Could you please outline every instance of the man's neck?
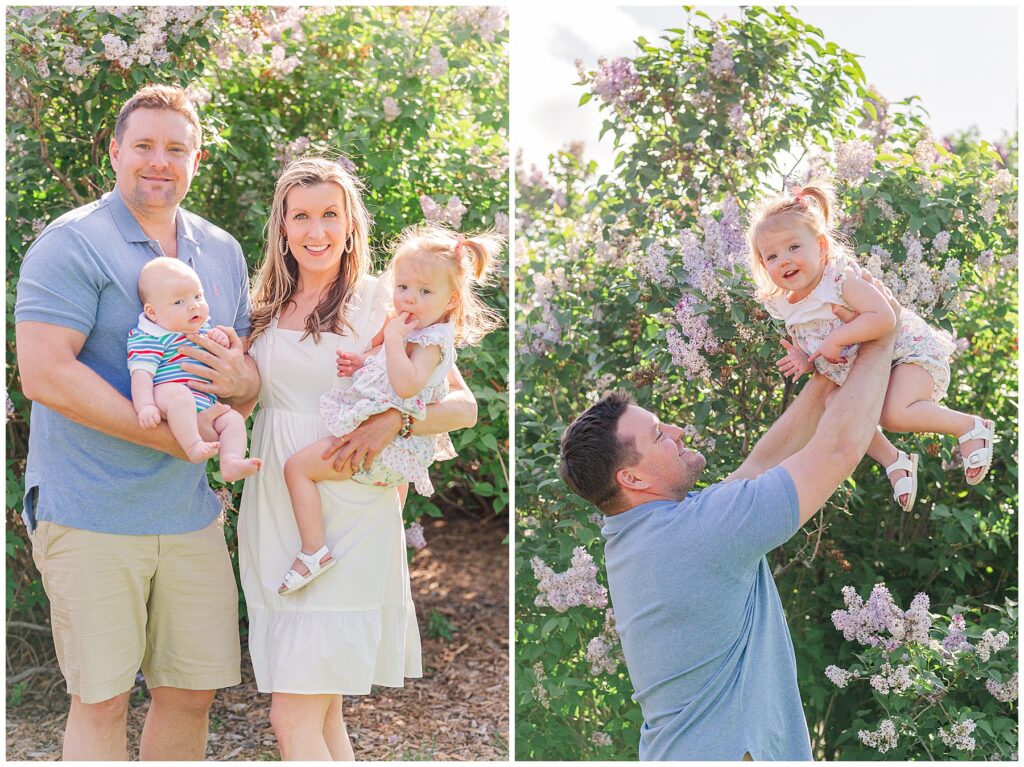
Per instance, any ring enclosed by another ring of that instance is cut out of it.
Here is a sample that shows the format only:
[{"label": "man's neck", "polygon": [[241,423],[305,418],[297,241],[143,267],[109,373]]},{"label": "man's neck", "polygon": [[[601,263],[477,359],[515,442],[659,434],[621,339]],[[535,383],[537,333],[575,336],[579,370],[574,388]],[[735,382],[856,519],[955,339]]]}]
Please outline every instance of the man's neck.
[{"label": "man's neck", "polygon": [[137,222],[144,233],[149,237],[160,242],[166,252],[168,245],[176,244],[176,222],[177,206],[170,209],[161,209],[157,211],[145,210],[132,205],[128,200],[122,197],[123,202]]}]

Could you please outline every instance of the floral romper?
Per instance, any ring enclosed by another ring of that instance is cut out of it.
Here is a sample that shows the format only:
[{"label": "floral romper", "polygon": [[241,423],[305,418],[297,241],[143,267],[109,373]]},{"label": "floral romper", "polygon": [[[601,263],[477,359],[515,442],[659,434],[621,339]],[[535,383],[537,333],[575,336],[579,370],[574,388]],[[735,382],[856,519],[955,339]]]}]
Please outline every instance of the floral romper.
[{"label": "floral romper", "polygon": [[[426,328],[413,330],[405,342],[426,346],[437,345],[441,351],[441,359],[422,391],[410,398],[400,398],[387,381],[386,350],[382,347],[378,354],[367,359],[362,367],[352,376],[350,388],[332,388],[322,395],[320,405],[321,416],[329,431],[336,436],[348,434],[370,416],[393,408],[418,419],[426,418],[426,405],[441,401],[449,392],[447,377],[455,363],[454,328],[451,323],[437,323]],[[419,493],[430,496],[434,490],[426,468],[435,460],[447,460],[456,456],[450,437],[445,433],[437,435],[397,437],[385,447],[369,468],[356,472],[351,478],[360,483],[386,487],[412,482]]]},{"label": "floral romper", "polygon": [[[818,286],[805,298],[794,304],[789,303],[784,294],[766,303],[766,309],[772,316],[786,321],[786,328],[799,348],[808,355],[813,354],[832,330],[843,323],[831,313],[833,303],[851,309],[843,298],[843,287],[846,276],[846,264],[830,260],[827,264]],[[946,394],[950,380],[949,359],[956,347],[948,332],[930,327],[919,315],[904,307],[901,312],[901,328],[895,343],[893,354],[893,366],[904,364],[916,364],[928,372],[933,381],[933,401],[940,401]],[[813,361],[817,371],[839,385],[844,383],[858,352],[858,344],[844,347],[842,354],[848,361],[844,363],[832,363],[821,357]]]}]

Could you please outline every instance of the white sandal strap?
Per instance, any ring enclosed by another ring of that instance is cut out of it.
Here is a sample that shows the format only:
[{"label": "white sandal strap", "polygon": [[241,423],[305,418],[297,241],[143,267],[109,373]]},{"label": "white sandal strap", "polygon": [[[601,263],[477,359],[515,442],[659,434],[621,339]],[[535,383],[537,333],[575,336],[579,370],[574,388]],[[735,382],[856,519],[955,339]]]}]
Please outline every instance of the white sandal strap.
[{"label": "white sandal strap", "polygon": [[981,468],[990,464],[990,459],[991,447],[985,447],[974,450],[969,456],[963,460],[964,467],[968,469],[975,468]]},{"label": "white sandal strap", "polygon": [[[896,471],[903,470],[909,472],[913,472],[913,464],[908,453],[901,451],[897,451],[898,455],[897,460],[885,469],[887,475],[889,475]],[[908,478],[904,478],[898,481],[901,481]]]},{"label": "white sandal strap", "polygon": [[968,441],[975,439],[984,439],[987,441],[991,441],[990,433],[990,429],[986,426],[984,421],[974,416],[974,421],[975,425],[972,429],[958,438],[958,443],[963,444]]},{"label": "white sandal strap", "polygon": [[914,478],[911,476],[898,479],[894,485],[893,498],[898,501],[900,496],[910,494],[914,488]]},{"label": "white sandal strap", "polygon": [[321,569],[321,565],[320,560],[330,552],[325,544],[316,552],[312,554],[306,554],[301,551],[297,554],[297,558],[305,564],[309,570],[311,576]]}]

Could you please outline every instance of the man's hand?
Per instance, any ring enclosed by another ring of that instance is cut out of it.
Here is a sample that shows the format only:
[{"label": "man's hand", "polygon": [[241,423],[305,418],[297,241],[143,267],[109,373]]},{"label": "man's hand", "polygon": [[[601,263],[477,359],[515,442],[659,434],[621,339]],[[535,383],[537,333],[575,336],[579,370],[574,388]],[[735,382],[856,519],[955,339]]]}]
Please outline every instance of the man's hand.
[{"label": "man's hand", "polygon": [[784,337],[780,342],[787,351],[787,354],[776,362],[776,365],[782,374],[784,378],[791,377],[794,381],[800,377],[815,370],[814,365],[809,362],[808,355],[788,341]]},{"label": "man's hand", "polygon": [[210,329],[207,334],[207,337],[224,347],[229,348],[231,344],[230,340],[224,329],[220,326],[217,326]]},{"label": "man's hand", "polygon": [[156,428],[161,422],[162,418],[158,407],[154,404],[147,404],[139,408],[138,413],[138,420],[141,427],[149,429]]},{"label": "man's hand", "polygon": [[321,458],[326,461],[333,459],[334,471],[341,472],[349,465],[354,473],[370,466],[386,445],[396,437],[401,429],[402,421],[400,413],[392,409],[369,417],[352,432],[334,440],[332,446],[322,454]]},{"label": "man's hand", "polygon": [[254,398],[258,387],[258,380],[255,367],[250,365],[241,340],[233,328],[224,326],[217,326],[228,338],[228,346],[223,346],[213,340],[198,334],[190,334],[187,338],[197,346],[181,345],[181,352],[207,366],[191,363],[182,363],[182,371],[209,379],[209,383],[201,381],[189,381],[188,386],[195,390],[209,393],[226,400],[246,400]]},{"label": "man's hand", "polygon": [[337,351],[337,375],[340,377],[351,377],[359,369],[363,366],[367,355],[350,352]]},{"label": "man's hand", "polygon": [[822,342],[817,351],[808,357],[808,362],[812,363],[818,358],[823,357],[828,361],[834,364],[845,363],[848,361],[846,357],[842,355],[843,344],[834,340],[831,333]]}]

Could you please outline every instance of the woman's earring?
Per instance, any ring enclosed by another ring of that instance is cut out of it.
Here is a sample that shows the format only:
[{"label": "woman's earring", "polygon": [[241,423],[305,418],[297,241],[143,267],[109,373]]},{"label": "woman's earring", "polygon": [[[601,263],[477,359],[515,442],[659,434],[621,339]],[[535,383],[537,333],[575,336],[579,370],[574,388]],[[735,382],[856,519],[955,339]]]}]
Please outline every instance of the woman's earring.
[{"label": "woman's earring", "polygon": [[351,252],[354,247],[354,236],[351,232],[346,239],[346,245],[345,252]]},{"label": "woman's earring", "polygon": [[287,237],[282,234],[280,238],[280,249],[283,255],[289,253]]}]

